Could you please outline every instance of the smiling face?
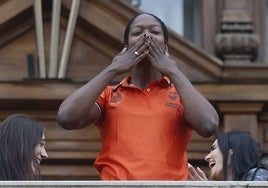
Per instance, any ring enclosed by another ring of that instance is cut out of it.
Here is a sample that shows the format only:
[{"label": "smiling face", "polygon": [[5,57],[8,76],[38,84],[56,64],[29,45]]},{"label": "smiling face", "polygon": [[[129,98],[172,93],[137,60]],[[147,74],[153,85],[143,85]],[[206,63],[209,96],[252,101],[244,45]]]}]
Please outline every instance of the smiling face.
[{"label": "smiling face", "polygon": [[210,174],[210,179],[213,180],[219,180],[219,181],[223,180],[223,156],[221,150],[219,148],[217,140],[215,140],[211,147],[211,150],[209,154],[205,157],[205,159],[209,164],[209,168],[211,169]]},{"label": "smiling face", "polygon": [[132,23],[129,32],[129,48],[130,48],[136,44],[138,40],[141,40],[141,36],[151,37],[165,50],[167,46],[166,45],[164,41],[164,35],[162,27],[158,20],[152,16],[147,14],[142,14],[135,18],[135,19]]},{"label": "smiling face", "polygon": [[36,159],[38,163],[39,164],[40,164],[42,160],[48,158],[48,157],[45,147],[45,136],[43,133],[42,140],[38,143],[37,143],[34,149],[34,154]]}]

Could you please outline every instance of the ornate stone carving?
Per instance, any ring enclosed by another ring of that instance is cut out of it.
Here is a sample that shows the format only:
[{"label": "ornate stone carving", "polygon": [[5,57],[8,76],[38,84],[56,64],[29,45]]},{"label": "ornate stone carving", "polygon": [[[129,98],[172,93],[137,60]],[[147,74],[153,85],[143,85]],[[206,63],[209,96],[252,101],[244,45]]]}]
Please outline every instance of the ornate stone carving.
[{"label": "ornate stone carving", "polygon": [[226,62],[232,62],[236,61],[243,62],[252,62],[257,59],[260,43],[260,37],[253,32],[253,28],[252,21],[247,11],[232,9],[234,10],[224,10],[223,17],[221,23],[220,33],[216,35],[215,42],[216,56]]},{"label": "ornate stone carving", "polygon": [[258,35],[249,33],[221,33],[216,36],[216,56],[220,58],[225,61],[232,61],[236,60],[243,61],[248,61],[252,62],[253,61],[257,58],[259,45],[260,45],[259,39],[260,40]]}]

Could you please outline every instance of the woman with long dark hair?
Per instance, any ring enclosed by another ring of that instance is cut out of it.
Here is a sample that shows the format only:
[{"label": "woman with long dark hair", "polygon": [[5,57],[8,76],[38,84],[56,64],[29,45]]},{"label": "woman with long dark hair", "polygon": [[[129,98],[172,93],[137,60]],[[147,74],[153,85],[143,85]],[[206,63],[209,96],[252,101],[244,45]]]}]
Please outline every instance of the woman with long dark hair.
[{"label": "woman with long dark hair", "polygon": [[0,180],[38,180],[41,178],[39,165],[42,160],[47,158],[48,156],[45,149],[45,142],[44,127],[40,123],[33,119],[29,116],[21,114],[15,114],[10,116],[0,124]]},{"label": "woman with long dark hair", "polygon": [[[241,132],[228,132],[219,136],[214,142],[211,147],[211,152],[204,158],[208,163],[211,170],[209,179],[223,181],[221,180],[240,181],[262,181],[267,180],[268,176],[268,171],[263,165],[261,167],[260,154],[258,146],[253,138],[249,134]],[[199,168],[195,168],[189,164],[190,180],[208,180],[204,172]]]}]

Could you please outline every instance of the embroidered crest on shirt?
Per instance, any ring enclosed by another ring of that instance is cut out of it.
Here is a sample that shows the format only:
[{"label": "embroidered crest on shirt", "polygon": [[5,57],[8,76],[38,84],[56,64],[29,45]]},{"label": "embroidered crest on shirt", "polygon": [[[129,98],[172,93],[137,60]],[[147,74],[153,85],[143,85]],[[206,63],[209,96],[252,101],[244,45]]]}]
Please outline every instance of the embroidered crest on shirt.
[{"label": "embroidered crest on shirt", "polygon": [[169,101],[165,103],[165,106],[168,107],[174,108],[178,110],[179,108],[179,106],[178,101],[177,103],[179,97],[177,93],[175,92],[169,92],[168,96],[169,100]]},{"label": "embroidered crest on shirt", "polygon": [[121,98],[121,94],[117,93],[113,93],[112,96],[110,103],[112,105],[116,105],[120,102]]},{"label": "embroidered crest on shirt", "polygon": [[169,99],[173,101],[178,99],[178,94],[175,92],[169,92]]}]

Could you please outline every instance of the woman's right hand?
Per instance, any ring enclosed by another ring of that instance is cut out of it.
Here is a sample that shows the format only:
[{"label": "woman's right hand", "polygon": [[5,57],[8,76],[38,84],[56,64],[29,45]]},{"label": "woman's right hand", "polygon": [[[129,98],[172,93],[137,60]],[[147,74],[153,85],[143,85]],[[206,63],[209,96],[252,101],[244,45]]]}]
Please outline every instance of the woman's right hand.
[{"label": "woman's right hand", "polygon": [[208,180],[204,172],[198,167],[196,169],[189,163],[188,162],[189,176],[189,180],[196,181],[206,181]]},{"label": "woman's right hand", "polygon": [[110,66],[110,69],[114,71],[118,74],[122,74],[129,71],[135,66],[144,58],[148,55],[149,51],[148,52],[147,48],[150,44],[150,42],[145,40],[145,36],[141,36],[140,40],[130,49],[126,46],[114,57]]}]

